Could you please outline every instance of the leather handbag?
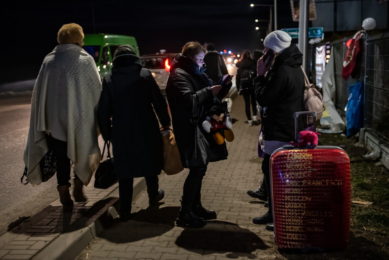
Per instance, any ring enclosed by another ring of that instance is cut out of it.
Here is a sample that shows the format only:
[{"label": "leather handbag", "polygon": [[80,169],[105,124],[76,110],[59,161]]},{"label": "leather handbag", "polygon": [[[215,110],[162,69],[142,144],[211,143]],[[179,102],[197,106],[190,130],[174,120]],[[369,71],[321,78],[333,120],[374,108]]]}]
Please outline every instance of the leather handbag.
[{"label": "leather handbag", "polygon": [[100,189],[106,189],[116,183],[118,179],[115,173],[114,172],[114,160],[111,156],[110,149],[110,141],[106,141],[103,148],[102,155],[102,159],[104,156],[105,150],[107,150],[107,159],[101,162],[97,170],[96,169],[94,187]]},{"label": "leather handbag", "polygon": [[180,153],[176,142],[175,137],[172,131],[162,131],[163,151],[163,169],[166,174],[171,175],[176,174],[182,171],[184,168],[182,164]]}]

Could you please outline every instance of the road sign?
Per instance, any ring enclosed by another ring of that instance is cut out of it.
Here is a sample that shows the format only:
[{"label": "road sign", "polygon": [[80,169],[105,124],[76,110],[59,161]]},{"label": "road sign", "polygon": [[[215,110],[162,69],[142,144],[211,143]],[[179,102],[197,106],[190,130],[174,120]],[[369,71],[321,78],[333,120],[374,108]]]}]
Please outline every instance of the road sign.
[{"label": "road sign", "polygon": [[[308,38],[324,38],[324,31],[323,27],[312,27],[308,28]],[[299,28],[283,28],[285,29],[280,29],[288,33],[292,38],[293,39],[297,39],[299,34]]]}]

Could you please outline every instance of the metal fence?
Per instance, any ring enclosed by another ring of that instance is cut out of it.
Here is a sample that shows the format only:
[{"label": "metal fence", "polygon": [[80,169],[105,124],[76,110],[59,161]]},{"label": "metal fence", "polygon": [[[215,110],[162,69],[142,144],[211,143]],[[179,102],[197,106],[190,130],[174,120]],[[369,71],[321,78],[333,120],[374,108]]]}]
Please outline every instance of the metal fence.
[{"label": "metal fence", "polygon": [[364,81],[364,127],[371,128],[382,138],[389,142],[389,32],[373,35],[367,35],[366,40],[367,45],[363,46],[359,61],[358,62],[357,72],[347,80],[344,80],[342,76],[342,66],[344,54],[346,50],[345,44],[349,37],[333,42],[333,51],[335,66],[335,76],[336,90],[334,102],[340,113],[344,115],[344,109],[347,103],[348,93],[348,87],[357,81]]},{"label": "metal fence", "polygon": [[374,129],[381,139],[382,138],[389,142],[389,32],[372,36],[367,36],[366,70],[365,91],[365,127]]}]

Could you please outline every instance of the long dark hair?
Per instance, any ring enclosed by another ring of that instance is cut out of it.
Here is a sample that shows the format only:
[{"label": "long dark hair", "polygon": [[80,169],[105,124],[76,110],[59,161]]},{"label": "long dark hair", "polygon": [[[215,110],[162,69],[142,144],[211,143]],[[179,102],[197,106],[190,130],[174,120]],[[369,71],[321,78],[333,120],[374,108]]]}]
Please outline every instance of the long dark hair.
[{"label": "long dark hair", "polygon": [[243,53],[242,53],[240,58],[239,61],[240,62],[246,59],[250,59],[251,61],[252,57],[251,59],[251,54],[249,50],[244,50]]}]

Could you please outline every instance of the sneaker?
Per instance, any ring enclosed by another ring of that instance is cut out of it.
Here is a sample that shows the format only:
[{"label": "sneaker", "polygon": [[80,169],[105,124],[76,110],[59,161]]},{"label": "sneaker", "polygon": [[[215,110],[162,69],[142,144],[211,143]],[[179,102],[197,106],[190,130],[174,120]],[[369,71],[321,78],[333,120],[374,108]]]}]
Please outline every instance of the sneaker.
[{"label": "sneaker", "polygon": [[176,220],[176,225],[181,227],[200,228],[206,225],[206,221],[205,221],[201,218],[195,215],[192,211],[184,212],[181,211],[179,214],[178,218]]},{"label": "sneaker", "polygon": [[263,216],[259,217],[252,218],[254,219],[252,220],[254,224],[264,224],[271,223],[273,222],[273,218],[271,213],[269,212],[265,213]]},{"label": "sneaker", "polygon": [[201,204],[200,204],[193,206],[193,213],[197,216],[205,220],[217,219],[217,215],[215,211],[205,209]]},{"label": "sneaker", "polygon": [[254,198],[261,199],[259,200],[267,201],[267,196],[263,190],[258,189],[259,190],[249,190],[248,189],[247,194],[250,196]]},{"label": "sneaker", "polygon": [[158,202],[162,200],[164,197],[164,190],[160,189],[158,192],[158,193],[155,197],[151,198],[149,198],[149,207],[153,207],[158,205]]}]

